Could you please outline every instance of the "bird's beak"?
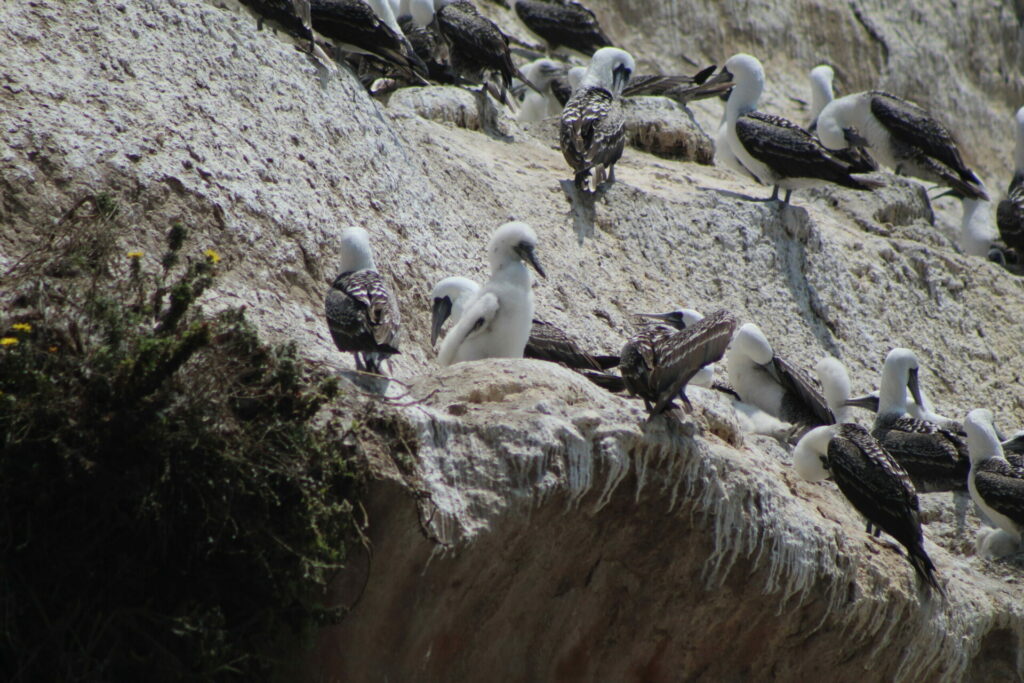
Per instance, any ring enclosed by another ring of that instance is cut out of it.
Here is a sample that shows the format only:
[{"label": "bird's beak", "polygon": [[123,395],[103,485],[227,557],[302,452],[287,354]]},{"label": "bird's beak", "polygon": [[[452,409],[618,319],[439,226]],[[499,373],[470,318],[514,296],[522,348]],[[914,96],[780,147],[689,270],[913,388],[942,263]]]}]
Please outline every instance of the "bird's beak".
[{"label": "bird's beak", "polygon": [[909,372],[907,385],[910,391],[910,392],[918,406],[925,406],[921,396],[919,382],[919,368],[912,368]]},{"label": "bird's beak", "polygon": [[954,189],[950,188],[931,198],[931,201],[933,201],[946,196],[951,196],[958,199],[964,199],[963,195]]},{"label": "bird's beak", "polygon": [[869,394],[864,396],[852,398],[845,401],[842,405],[845,406],[855,407],[869,410],[873,412],[878,412],[880,398]]},{"label": "bird's beak", "polygon": [[733,76],[724,66],[721,71],[705,80],[702,85],[706,86],[722,84],[727,84],[731,85],[733,82]]},{"label": "bird's beak", "polygon": [[540,263],[538,258],[535,253],[535,249],[532,245],[524,244],[520,244],[516,249],[517,254],[534,268],[540,276],[546,278],[546,274]]},{"label": "bird's beak", "polygon": [[655,314],[637,313],[636,316],[641,318],[645,318],[659,320],[667,323],[671,323],[673,314],[671,313]]},{"label": "bird's beak", "polygon": [[716,69],[716,65],[712,64],[699,72],[692,77],[694,85],[700,85],[706,82],[714,73]]},{"label": "bird's beak", "polygon": [[627,84],[631,76],[631,71],[625,65],[619,64],[613,70],[613,88],[616,93],[621,93]]},{"label": "bird's beak", "polygon": [[434,298],[432,309],[431,338],[431,344],[434,345],[439,337],[441,329],[445,321],[449,318],[452,308],[452,302],[449,296]]}]

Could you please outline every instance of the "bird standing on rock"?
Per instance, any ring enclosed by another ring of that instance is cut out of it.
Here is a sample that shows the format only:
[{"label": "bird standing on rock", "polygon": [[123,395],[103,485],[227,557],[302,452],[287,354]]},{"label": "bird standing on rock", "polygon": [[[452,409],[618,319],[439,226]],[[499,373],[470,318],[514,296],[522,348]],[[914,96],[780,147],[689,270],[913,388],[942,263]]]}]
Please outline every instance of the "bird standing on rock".
[{"label": "bird standing on rock", "polygon": [[325,301],[325,311],[329,329],[336,346],[340,351],[354,353],[357,370],[381,375],[380,362],[398,352],[398,340],[400,328],[400,315],[397,303],[376,268],[367,232],[362,227],[352,226],[342,233],[341,273],[334,279]]}]

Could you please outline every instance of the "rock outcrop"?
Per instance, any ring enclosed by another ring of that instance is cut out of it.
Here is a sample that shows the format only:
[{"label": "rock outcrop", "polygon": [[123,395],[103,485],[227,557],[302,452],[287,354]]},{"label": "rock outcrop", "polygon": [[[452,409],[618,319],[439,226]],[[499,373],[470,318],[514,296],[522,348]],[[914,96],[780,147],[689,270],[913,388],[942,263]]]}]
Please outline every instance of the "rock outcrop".
[{"label": "rock outcrop", "polygon": [[[792,208],[749,200],[769,193],[719,168],[628,150],[617,168],[618,181],[586,212],[574,211],[562,184],[569,170],[548,137],[518,127],[501,111],[482,114],[474,97],[396,92],[386,105],[373,100],[344,67],[332,75],[233,1],[144,0],[132,3],[8,3],[1,8],[0,273],[32,249],[46,248],[47,226],[85,194],[110,192],[137,229],[120,240],[155,260],[167,227],[179,220],[224,257],[218,288],[204,298],[208,308],[245,305],[261,332],[276,340],[296,339],[305,356],[340,370],[350,363],[335,350],[322,318],[323,295],[337,263],[339,229],[354,222],[370,230],[380,268],[400,292],[404,336],[394,375],[413,389],[395,402],[416,435],[412,458],[381,458],[367,502],[373,551],[334,587],[352,609],[344,622],[323,632],[311,669],[324,679],[481,679],[499,670],[517,679],[594,680],[802,677],[1005,680],[1024,675],[1024,623],[1020,568],[974,557],[975,517],[960,527],[949,497],[925,495],[926,535],[950,600],[924,599],[894,544],[870,539],[833,486],[798,482],[787,468],[788,454],[772,439],[739,437],[727,406],[708,392],[695,391],[696,413],[679,423],[646,420],[636,404],[601,392],[572,374],[530,362],[472,363],[438,372],[429,345],[429,289],[450,273],[483,278],[488,234],[506,219],[526,220],[536,228],[548,277],[535,290],[539,311],[600,352],[619,350],[635,311],[726,308],[758,324],[785,355],[808,367],[827,352],[848,364],[856,391],[874,388],[883,356],[894,345],[912,346],[923,361],[922,380],[945,415],[987,405],[1008,431],[1024,422],[1019,320],[1024,319],[1024,283],[993,264],[958,253],[950,236],[960,209],[948,198],[929,206],[921,184],[893,177],[873,195],[833,188],[795,193]],[[693,72],[678,56],[719,62],[736,50],[762,55],[770,78],[762,108],[800,120],[808,69],[824,59],[834,62],[847,90],[884,86],[944,112],[994,195],[1009,180],[1011,113],[1024,98],[1021,8],[972,0],[953,6],[799,0],[776,3],[627,3],[594,1],[595,8],[615,40],[636,53],[644,67]],[[710,132],[722,110],[715,101],[693,104],[694,120]],[[516,31],[512,12],[483,1],[482,9]]]}]

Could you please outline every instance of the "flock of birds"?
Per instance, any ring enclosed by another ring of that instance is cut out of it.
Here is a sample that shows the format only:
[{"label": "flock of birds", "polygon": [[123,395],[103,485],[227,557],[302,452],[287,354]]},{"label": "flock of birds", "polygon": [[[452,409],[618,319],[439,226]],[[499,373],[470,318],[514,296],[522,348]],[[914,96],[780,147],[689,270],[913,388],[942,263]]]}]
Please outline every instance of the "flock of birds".
[{"label": "flock of birds", "polygon": [[[552,49],[564,48],[590,56],[589,66],[572,68],[546,57],[517,68],[507,35],[465,0],[242,0],[306,41],[313,56],[327,60],[324,37],[376,75],[409,83],[479,84],[504,103],[521,83],[520,120],[560,116],[560,146],[579,190],[593,192],[611,180],[624,146],[623,96],[656,93],[684,102],[715,95],[727,98],[716,140],[716,162],[759,184],[773,186],[772,201],[785,189],[784,205],[793,191],[828,182],[861,191],[875,190],[880,166],[944,186],[964,203],[965,252],[1006,261],[1024,250],[1024,106],[1016,113],[1016,172],[996,215],[1004,246],[987,233],[988,194],[981,180],[964,162],[952,134],[925,109],[889,93],[869,91],[833,98],[831,66],[812,70],[812,121],[807,128],[757,109],[766,80],[761,62],[747,54],[733,55],[718,72],[713,66],[693,76],[636,77],[633,57],[610,44],[592,12],[573,0],[513,0],[517,17]],[[1024,431],[1004,439],[987,409],[972,410],[963,423],[936,414],[919,383],[919,361],[910,349],[894,348],[883,362],[878,393],[852,398],[847,370],[837,358],[823,358],[814,369],[818,379],[778,355],[761,330],[722,309],[706,316],[688,309],[638,316],[638,327],[616,356],[589,354],[556,325],[534,318],[531,267],[543,278],[535,231],[526,223],[510,222],[495,230],[488,247],[490,279],[482,285],[461,276],[445,277],[432,290],[432,337],[439,366],[494,357],[529,357],[563,364],[610,391],[638,396],[652,416],[691,406],[685,390],[691,383],[728,394],[743,430],[792,442],[794,471],[810,482],[831,478],[851,504],[866,518],[868,534],[886,532],[906,548],[908,560],[926,586],[942,591],[924,544],[917,492],[947,492],[970,497],[1013,549],[1020,549],[1024,517]],[[326,296],[326,318],[337,349],[354,354],[357,371],[383,375],[385,360],[398,352],[400,318],[397,302],[377,270],[366,230],[351,226],[343,232],[341,270]],[[871,430],[851,421],[850,411],[858,407],[875,411]],[[716,378],[716,364],[724,358],[727,381]]]}]

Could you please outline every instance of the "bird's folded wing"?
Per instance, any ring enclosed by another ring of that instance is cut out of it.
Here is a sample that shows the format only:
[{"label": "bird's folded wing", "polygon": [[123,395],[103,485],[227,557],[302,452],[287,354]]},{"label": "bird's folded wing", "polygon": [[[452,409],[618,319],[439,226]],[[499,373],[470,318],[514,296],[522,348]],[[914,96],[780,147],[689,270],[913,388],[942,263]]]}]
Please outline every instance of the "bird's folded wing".
[{"label": "bird's folded wing", "polygon": [[458,349],[464,342],[489,330],[492,323],[499,310],[499,300],[492,292],[485,292],[472,301],[458,322],[452,328],[443,340],[438,356],[438,362],[442,365],[450,365]]}]

